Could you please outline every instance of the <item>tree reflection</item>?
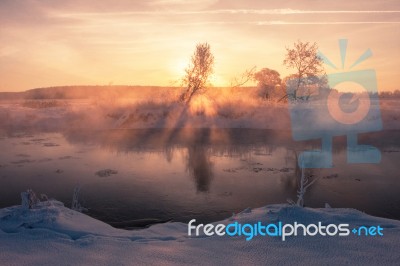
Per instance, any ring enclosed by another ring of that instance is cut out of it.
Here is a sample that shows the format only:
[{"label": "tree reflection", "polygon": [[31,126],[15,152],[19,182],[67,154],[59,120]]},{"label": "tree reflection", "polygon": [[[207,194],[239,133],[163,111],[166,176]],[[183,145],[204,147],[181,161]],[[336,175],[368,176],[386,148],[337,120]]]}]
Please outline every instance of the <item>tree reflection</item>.
[{"label": "tree reflection", "polygon": [[208,149],[203,146],[198,144],[194,144],[188,148],[187,161],[187,170],[194,179],[196,186],[196,190],[199,192],[208,192],[210,187],[211,181],[213,177],[213,173],[212,168],[213,168],[213,164],[210,159],[210,156],[208,152]]}]

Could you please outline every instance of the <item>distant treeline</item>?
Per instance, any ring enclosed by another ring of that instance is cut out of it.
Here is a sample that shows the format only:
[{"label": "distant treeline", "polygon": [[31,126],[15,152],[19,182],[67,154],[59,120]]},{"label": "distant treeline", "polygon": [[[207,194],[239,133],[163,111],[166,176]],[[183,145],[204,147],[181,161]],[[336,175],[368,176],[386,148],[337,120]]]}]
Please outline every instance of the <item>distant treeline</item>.
[{"label": "distant treeline", "polygon": [[175,90],[180,88],[174,87],[144,86],[125,86],[113,85],[111,86],[63,86],[40,88],[33,89],[22,92],[0,92],[0,100],[26,99],[30,100],[41,99],[80,99],[103,98],[111,97],[114,98],[136,98],[144,95],[151,94],[155,96],[159,95],[168,90]]},{"label": "distant treeline", "polygon": [[396,98],[396,99],[400,98],[400,90],[396,90],[392,92],[391,91],[387,91],[379,92],[379,97],[382,98]]},{"label": "distant treeline", "polygon": [[[0,92],[0,100],[18,100],[22,99],[29,100],[52,99],[89,99],[104,98],[108,99],[115,98],[136,98],[134,99],[152,97],[150,98],[164,97],[166,93],[175,93],[179,94],[182,88],[178,87],[145,86],[135,86],[114,85],[110,86],[62,86],[32,89],[22,92]],[[223,89],[230,94],[237,93],[242,93],[246,91],[250,92],[256,88],[253,87],[227,88],[213,88],[216,89]],[[379,92],[379,98],[400,98],[400,90],[392,91],[385,91]],[[372,94],[376,96],[376,92]]]}]

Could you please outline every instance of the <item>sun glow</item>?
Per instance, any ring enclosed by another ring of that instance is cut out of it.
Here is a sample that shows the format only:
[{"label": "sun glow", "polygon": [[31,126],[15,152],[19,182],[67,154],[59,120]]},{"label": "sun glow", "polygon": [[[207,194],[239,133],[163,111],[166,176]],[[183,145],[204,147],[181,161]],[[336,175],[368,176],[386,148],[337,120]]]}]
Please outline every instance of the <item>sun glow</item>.
[{"label": "sun glow", "polygon": [[205,95],[198,95],[193,98],[190,102],[190,113],[194,115],[198,115],[213,116],[216,114],[216,109],[213,101]]},{"label": "sun glow", "polygon": [[212,86],[219,87],[227,86],[229,85],[226,81],[221,75],[220,75],[215,74],[211,75],[210,79],[209,79]]},{"label": "sun glow", "polygon": [[[154,5],[152,1],[124,1],[117,5],[100,4],[96,1],[88,0],[81,4],[74,5],[55,3],[50,5],[43,1],[0,1],[1,44],[0,51],[0,91],[19,91],[32,88],[65,85],[128,84],[137,85],[178,86],[190,61],[197,43],[208,42],[215,59],[214,73],[209,80],[214,87],[229,86],[232,80],[254,66],[260,69],[267,67],[278,71],[282,78],[293,73],[291,69],[286,69],[282,64],[288,46],[297,40],[316,42],[332,63],[339,67],[336,40],[345,36],[352,44],[345,66],[349,67],[355,62],[361,62],[353,69],[375,69],[380,90],[397,90],[400,78],[397,72],[400,53],[398,28],[397,13],[398,6],[393,2],[386,11],[380,13],[380,2],[376,1],[376,9],[363,12],[347,10],[329,11],[333,8],[329,2],[320,6],[321,10],[315,12],[302,1],[292,1],[299,13],[289,15],[278,2],[273,4],[259,0],[254,6],[250,0],[234,6],[228,1],[217,4],[213,1],[178,1],[163,0]],[[370,57],[369,47],[374,54],[370,60],[364,62],[357,60]],[[310,21],[310,16],[316,16],[315,21]]]},{"label": "sun glow", "polygon": [[188,59],[180,58],[178,58],[171,62],[169,67],[172,74],[178,77],[181,77],[185,75],[185,70],[188,66]]}]

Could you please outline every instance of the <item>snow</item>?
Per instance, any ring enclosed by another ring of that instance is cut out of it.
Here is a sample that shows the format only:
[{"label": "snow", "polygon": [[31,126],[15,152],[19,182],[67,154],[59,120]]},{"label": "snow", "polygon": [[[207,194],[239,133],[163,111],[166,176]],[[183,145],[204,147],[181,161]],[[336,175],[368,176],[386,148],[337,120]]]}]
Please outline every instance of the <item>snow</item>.
[{"label": "snow", "polygon": [[281,221],[287,223],[296,221],[306,224],[320,222],[325,223],[348,223],[352,226],[364,226],[381,225],[384,229],[384,236],[369,237],[365,236],[331,237],[311,236],[289,237],[284,241],[277,237],[256,237],[246,242],[245,237],[209,236],[201,235],[197,237],[187,235],[187,224],[173,222],[154,225],[146,229],[128,231],[114,228],[84,214],[66,208],[58,201],[41,202],[34,209],[24,209],[21,205],[0,209],[0,265],[149,265],[195,264],[208,265],[252,265],[256,264],[271,265],[281,264],[324,265],[397,265],[400,258],[400,221],[374,217],[352,209],[337,209],[333,208],[319,209],[303,208],[282,204],[253,209],[247,209],[241,213],[218,223],[226,224],[235,221],[245,223]]}]

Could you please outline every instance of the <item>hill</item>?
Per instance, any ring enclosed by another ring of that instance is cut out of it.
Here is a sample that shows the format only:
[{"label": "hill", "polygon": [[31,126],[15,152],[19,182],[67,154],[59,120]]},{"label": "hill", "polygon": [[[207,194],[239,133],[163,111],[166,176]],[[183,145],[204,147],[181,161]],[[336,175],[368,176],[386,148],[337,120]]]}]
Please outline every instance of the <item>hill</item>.
[{"label": "hill", "polygon": [[122,85],[106,86],[89,86],[62,86],[42,88],[37,88],[21,92],[0,92],[0,100],[12,100],[25,99],[29,100],[40,99],[79,99],[104,98],[112,97],[119,98],[132,98],[143,97],[152,94],[160,95],[158,94],[167,90],[178,90],[180,87],[170,87],[148,86],[126,86]]}]

